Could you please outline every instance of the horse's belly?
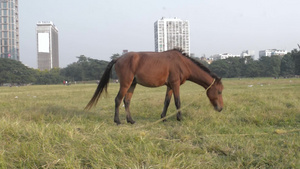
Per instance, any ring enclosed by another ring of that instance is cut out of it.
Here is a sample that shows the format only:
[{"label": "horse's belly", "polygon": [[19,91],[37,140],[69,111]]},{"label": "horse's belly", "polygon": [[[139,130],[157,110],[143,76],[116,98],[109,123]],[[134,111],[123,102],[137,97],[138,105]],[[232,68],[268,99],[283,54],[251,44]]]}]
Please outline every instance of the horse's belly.
[{"label": "horse's belly", "polygon": [[138,76],[138,74],[135,78],[137,83],[144,86],[149,87],[157,87],[162,86],[166,84],[166,78],[162,76]]}]

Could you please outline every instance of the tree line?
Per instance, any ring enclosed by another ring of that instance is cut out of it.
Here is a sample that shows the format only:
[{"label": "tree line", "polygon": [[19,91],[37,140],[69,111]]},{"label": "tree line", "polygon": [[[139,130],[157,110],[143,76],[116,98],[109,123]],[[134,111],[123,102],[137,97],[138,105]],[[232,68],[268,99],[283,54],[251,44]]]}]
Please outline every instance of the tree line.
[{"label": "tree line", "polygon": [[[83,55],[77,57],[78,61],[73,63],[69,65],[65,68],[54,68],[50,70],[44,70],[42,71],[38,69],[29,68],[18,61],[10,59],[0,58],[0,85],[9,84],[14,84],[18,85],[25,84],[62,84],[64,80],[69,82],[82,81],[88,81],[100,79],[100,78],[106,67],[109,62],[107,61],[100,60],[89,58]],[[116,78],[115,75],[111,78]]]},{"label": "tree line", "polygon": [[[90,58],[83,55],[80,55],[77,62],[70,64],[65,68],[57,68],[42,71],[37,69],[29,68],[19,61],[8,59],[0,58],[0,85],[9,84],[62,84],[64,80],[71,82],[99,80],[104,72],[109,62]],[[262,57],[258,60],[254,60],[250,57],[241,58],[237,57],[229,58],[215,61],[210,64],[204,63],[213,72],[217,74],[218,76],[226,78],[245,77],[277,77],[281,76],[286,77],[293,77],[296,75],[300,75],[300,51],[294,50],[284,56],[280,56]],[[113,54],[110,59],[114,59],[120,56],[119,54]],[[116,73],[113,71],[111,78],[113,79],[117,79]]]},{"label": "tree line", "polygon": [[281,77],[279,76],[286,77],[293,77],[296,75],[300,75],[300,52],[295,49],[289,53],[283,56],[273,56],[269,57],[265,56],[259,58],[259,60],[254,60],[250,57],[241,58],[237,57],[227,58],[228,59],[219,60],[212,62],[209,66],[212,72],[216,73],[218,76],[227,78],[242,77]]}]

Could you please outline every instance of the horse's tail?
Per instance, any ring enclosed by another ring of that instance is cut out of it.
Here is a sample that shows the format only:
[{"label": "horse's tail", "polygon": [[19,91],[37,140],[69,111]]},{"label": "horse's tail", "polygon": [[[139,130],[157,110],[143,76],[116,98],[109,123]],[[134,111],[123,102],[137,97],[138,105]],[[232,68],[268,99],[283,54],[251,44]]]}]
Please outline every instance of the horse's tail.
[{"label": "horse's tail", "polygon": [[106,68],[106,69],[103,75],[93,96],[85,108],[85,110],[89,110],[90,109],[97,104],[98,101],[102,92],[104,88],[106,93],[107,91],[107,89],[110,78],[111,72],[113,66],[116,62],[117,59],[113,59],[108,65]]}]

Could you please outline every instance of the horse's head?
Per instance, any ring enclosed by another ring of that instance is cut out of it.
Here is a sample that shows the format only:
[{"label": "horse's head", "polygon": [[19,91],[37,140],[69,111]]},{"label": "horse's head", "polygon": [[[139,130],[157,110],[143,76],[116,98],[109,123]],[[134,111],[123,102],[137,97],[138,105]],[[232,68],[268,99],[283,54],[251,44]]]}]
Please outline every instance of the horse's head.
[{"label": "horse's head", "polygon": [[221,80],[221,78],[216,78],[210,86],[206,89],[207,93],[207,95],[210,101],[214,107],[216,111],[222,111],[223,107],[222,91],[224,87],[223,86]]}]

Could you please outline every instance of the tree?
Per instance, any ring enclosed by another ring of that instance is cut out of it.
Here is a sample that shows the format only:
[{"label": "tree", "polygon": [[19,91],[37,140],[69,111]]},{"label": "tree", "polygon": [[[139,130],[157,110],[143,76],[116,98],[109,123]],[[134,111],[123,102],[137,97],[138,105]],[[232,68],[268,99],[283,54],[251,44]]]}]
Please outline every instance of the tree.
[{"label": "tree", "polygon": [[281,56],[272,56],[270,57],[264,56],[259,59],[260,65],[260,70],[262,70],[262,72],[261,76],[268,77],[278,77],[280,73]]},{"label": "tree", "polygon": [[0,84],[7,83],[9,83],[26,84],[35,82],[35,70],[27,67],[24,65],[19,61],[14,60],[5,58],[0,58]]},{"label": "tree", "polygon": [[36,80],[35,84],[58,84],[63,82],[64,78],[65,77],[61,76],[61,73],[60,75],[61,70],[60,68],[54,68],[50,70],[46,70],[40,71],[42,70],[36,70]]},{"label": "tree", "polygon": [[112,60],[116,59],[121,56],[119,55],[121,54],[115,53],[117,54],[113,54],[110,58]]},{"label": "tree", "polygon": [[280,75],[286,77],[290,77],[295,75],[295,63],[293,58],[291,54],[292,53],[289,53],[287,54],[282,58],[280,68]]},{"label": "tree", "polygon": [[78,63],[75,62],[71,64],[66,67],[67,68],[62,69],[60,74],[64,77],[66,78],[63,80],[73,81],[82,81],[82,67],[80,67]]},{"label": "tree", "polygon": [[212,72],[216,73],[218,76],[223,77],[228,77],[229,64],[226,61],[222,60],[219,60],[212,62],[209,67],[210,68]]},{"label": "tree", "polygon": [[231,78],[234,77],[240,77],[242,74],[242,69],[244,65],[244,60],[243,58],[236,57],[232,57],[225,59],[226,63],[227,61],[228,67],[227,77]]},{"label": "tree", "polygon": [[73,63],[69,65],[61,71],[61,75],[63,75],[66,79],[64,80],[73,81],[83,81],[96,80],[100,79],[100,78],[104,72],[108,63],[107,61],[100,60],[89,58],[83,55],[80,56],[76,58],[78,58],[78,61]]},{"label": "tree", "polygon": [[245,65],[245,59],[243,58],[235,57],[231,57],[226,59],[214,61],[209,67],[210,69],[218,75],[222,77],[232,78],[235,77],[239,77],[243,76],[244,69]]},{"label": "tree", "polygon": [[245,77],[259,77],[261,73],[260,66],[260,65],[259,61],[254,60],[251,58],[252,59],[247,59],[246,62],[245,67],[244,67],[242,76]]},{"label": "tree", "polygon": [[300,75],[300,51],[297,51],[295,48],[293,51],[292,49],[291,55],[294,61],[295,65],[295,73],[296,75]]}]

